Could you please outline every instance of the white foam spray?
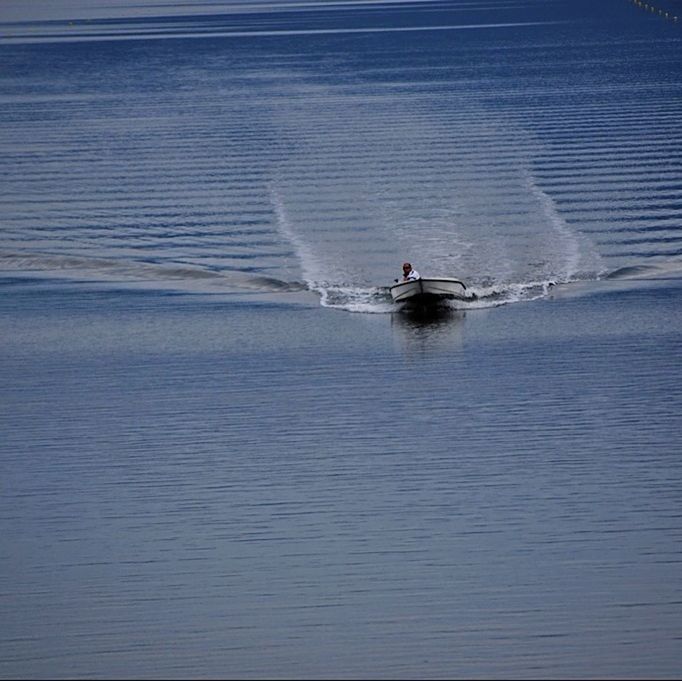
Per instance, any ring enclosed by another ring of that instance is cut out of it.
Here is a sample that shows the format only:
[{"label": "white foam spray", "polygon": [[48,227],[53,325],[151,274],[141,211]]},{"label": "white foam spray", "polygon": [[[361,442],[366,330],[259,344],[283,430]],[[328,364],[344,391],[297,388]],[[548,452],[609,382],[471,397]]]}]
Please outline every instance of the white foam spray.
[{"label": "white foam spray", "polygon": [[276,218],[277,229],[285,240],[292,245],[298,259],[304,281],[309,289],[319,294],[322,306],[355,312],[372,313],[384,313],[393,310],[388,290],[382,287],[358,287],[344,282],[337,264],[329,262],[315,251],[311,245],[302,238],[295,228],[286,208],[284,199],[276,186],[270,185],[270,195]]}]

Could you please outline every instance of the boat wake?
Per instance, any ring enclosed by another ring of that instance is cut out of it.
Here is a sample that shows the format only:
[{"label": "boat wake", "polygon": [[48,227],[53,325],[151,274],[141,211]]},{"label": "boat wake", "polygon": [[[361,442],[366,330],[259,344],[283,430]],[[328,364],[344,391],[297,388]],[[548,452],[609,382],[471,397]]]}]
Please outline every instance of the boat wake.
[{"label": "boat wake", "polygon": [[621,267],[607,274],[604,278],[610,280],[660,279],[675,278],[680,278],[682,275],[682,261],[678,260],[655,263],[646,265],[629,266]]},{"label": "boat wake", "polygon": [[[468,300],[444,300],[437,304],[439,308],[453,310],[467,310],[489,308],[517,302],[534,300],[548,295],[557,282],[552,281],[511,284],[503,286],[497,285],[468,286],[467,291],[470,296]],[[317,284],[313,290],[319,292],[322,306],[356,313],[375,314],[391,313],[401,308],[401,304],[396,304],[392,299],[388,287],[372,287],[364,288],[348,286],[333,286],[325,287]]]},{"label": "boat wake", "polygon": [[[642,280],[652,280],[676,278],[682,277],[682,262],[670,262],[644,266],[623,267],[613,271],[589,278],[571,277],[523,282],[502,283],[483,280],[467,285],[467,293],[472,297],[467,300],[444,300],[438,304],[438,309],[455,311],[491,308],[519,302],[528,302],[547,297],[559,285],[578,284],[585,281]],[[388,286],[382,287],[325,286],[318,282],[313,289],[320,293],[323,306],[351,312],[378,314],[391,313],[402,307],[392,301]]]},{"label": "boat wake", "polygon": [[[305,224],[300,226],[289,214],[282,193],[272,184],[270,194],[278,230],[284,240],[291,244],[298,258],[302,275],[308,289],[319,294],[321,306],[355,313],[378,314],[391,313],[400,308],[391,298],[389,287],[360,283],[371,276],[364,272],[352,272],[348,262],[357,266],[357,260],[340,255],[335,258],[326,257],[324,253],[330,252],[331,239],[320,245],[322,236],[318,230],[308,229],[309,237],[304,239]],[[526,280],[514,281],[514,273],[505,269],[499,278],[467,274],[465,281],[470,300],[444,300],[441,306],[456,310],[494,307],[511,303],[532,300],[547,296],[555,285],[597,277],[594,271],[581,270],[581,245],[559,216],[550,200],[528,180],[529,189],[542,208],[554,230],[553,242],[560,253],[528,267],[526,274],[541,274]],[[439,272],[439,276],[461,276],[461,270],[454,272]],[[559,261],[560,267],[552,267],[550,263]],[[316,242],[320,248],[313,247]]]},{"label": "boat wake", "polygon": [[138,285],[177,289],[186,292],[211,293],[237,291],[284,293],[308,290],[308,286],[301,282],[283,280],[254,273],[213,269],[187,263],[161,263],[145,260],[124,260],[75,255],[36,253],[5,252],[0,254],[0,270],[13,273],[25,278],[54,279]]}]

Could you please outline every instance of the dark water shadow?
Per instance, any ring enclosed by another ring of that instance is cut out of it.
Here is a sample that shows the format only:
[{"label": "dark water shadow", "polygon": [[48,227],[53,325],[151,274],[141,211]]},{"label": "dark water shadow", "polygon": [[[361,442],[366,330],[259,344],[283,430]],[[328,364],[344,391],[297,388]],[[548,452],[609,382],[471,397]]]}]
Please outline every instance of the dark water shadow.
[{"label": "dark water shadow", "polygon": [[404,308],[391,314],[391,326],[394,332],[394,336],[402,350],[408,353],[427,354],[436,351],[441,351],[461,347],[463,323],[466,315],[465,310],[457,310],[447,307]]}]

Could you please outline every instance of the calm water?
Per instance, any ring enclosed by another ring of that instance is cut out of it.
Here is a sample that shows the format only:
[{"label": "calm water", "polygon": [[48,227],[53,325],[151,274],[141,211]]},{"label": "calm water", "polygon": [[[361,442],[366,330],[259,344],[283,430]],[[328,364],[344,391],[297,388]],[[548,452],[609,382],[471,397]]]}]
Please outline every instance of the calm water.
[{"label": "calm water", "polygon": [[[463,678],[678,678],[682,667],[682,466],[680,440],[682,397],[682,60],[682,8],[671,0],[659,0],[654,13],[626,0],[506,0],[310,3],[26,3],[10,0],[0,7],[0,376],[0,677]],[[426,320],[395,311],[385,290],[407,258],[424,274],[460,276],[479,299]]]}]

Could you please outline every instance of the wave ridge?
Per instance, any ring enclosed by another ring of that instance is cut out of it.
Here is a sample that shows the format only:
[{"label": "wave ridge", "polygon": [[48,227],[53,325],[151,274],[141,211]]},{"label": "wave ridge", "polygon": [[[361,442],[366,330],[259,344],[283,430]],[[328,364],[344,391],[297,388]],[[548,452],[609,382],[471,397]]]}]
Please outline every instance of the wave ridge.
[{"label": "wave ridge", "polygon": [[39,253],[18,253],[6,252],[0,254],[0,270],[7,271],[29,273],[34,276],[124,283],[137,282],[155,283],[172,282],[178,289],[219,291],[233,288],[258,292],[294,292],[308,290],[307,285],[301,282],[283,280],[254,273],[224,270],[211,270],[195,265],[180,263],[167,264],[148,261],[119,260],[86,256]]}]

